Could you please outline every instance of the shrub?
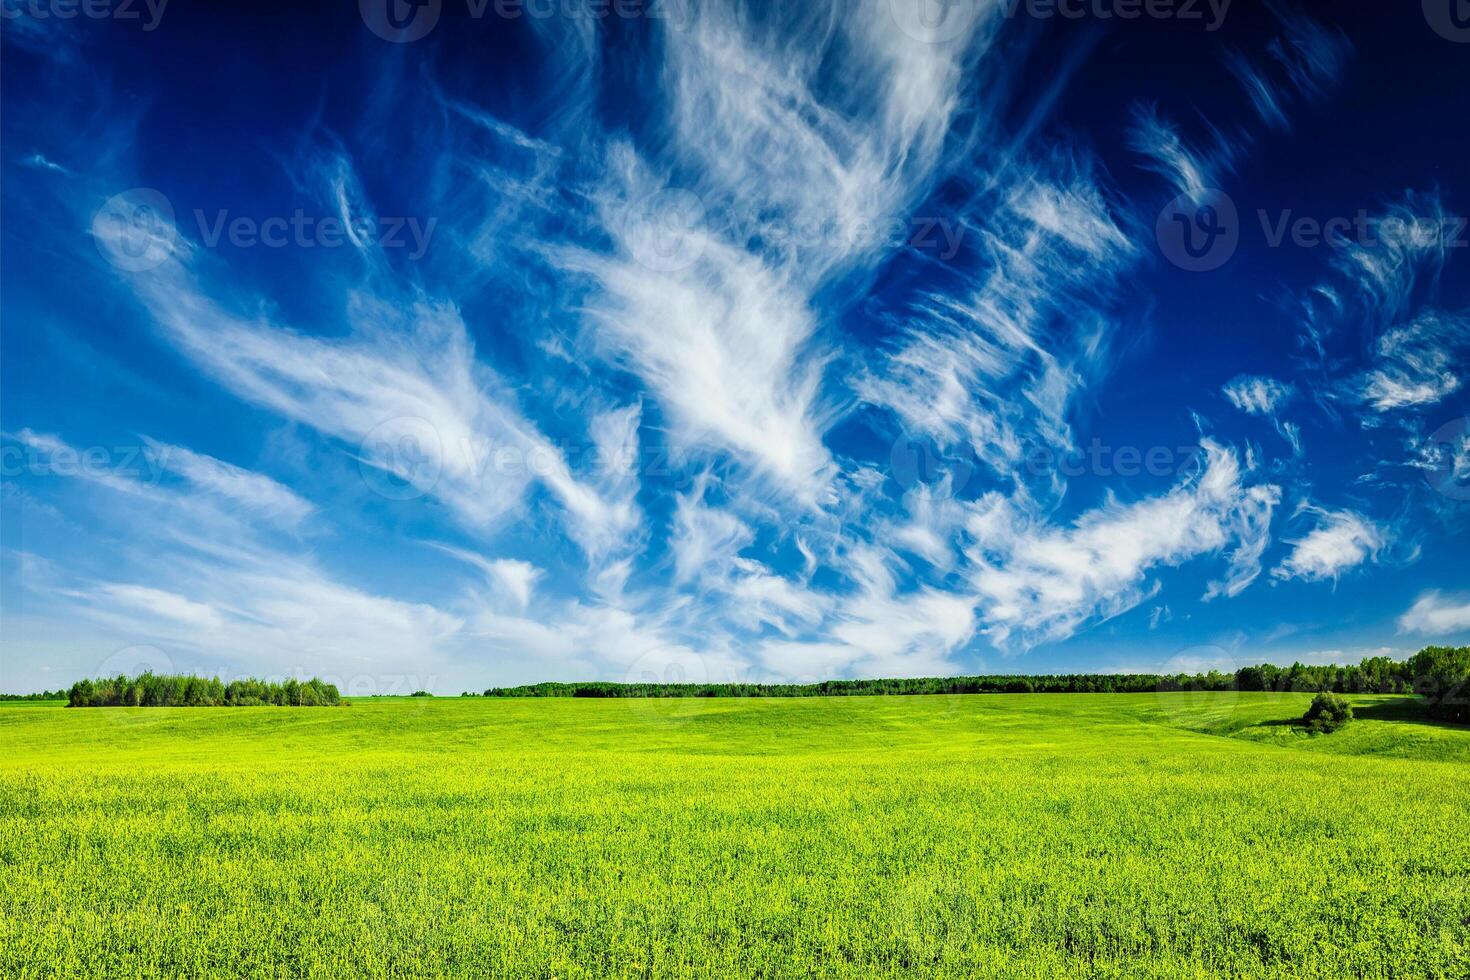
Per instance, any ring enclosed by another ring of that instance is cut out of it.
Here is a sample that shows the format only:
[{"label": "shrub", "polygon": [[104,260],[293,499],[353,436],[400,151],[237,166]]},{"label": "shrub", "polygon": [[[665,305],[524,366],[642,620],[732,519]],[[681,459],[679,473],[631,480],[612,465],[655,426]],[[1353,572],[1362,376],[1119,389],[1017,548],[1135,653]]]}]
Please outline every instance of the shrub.
[{"label": "shrub", "polygon": [[1342,727],[1352,720],[1353,716],[1352,708],[1344,698],[1332,693],[1322,692],[1315,696],[1303,720],[1307,728],[1313,732],[1330,733]]},{"label": "shrub", "polygon": [[418,690],[411,693],[408,697],[423,698],[433,697],[434,695],[430,692],[422,690]]}]

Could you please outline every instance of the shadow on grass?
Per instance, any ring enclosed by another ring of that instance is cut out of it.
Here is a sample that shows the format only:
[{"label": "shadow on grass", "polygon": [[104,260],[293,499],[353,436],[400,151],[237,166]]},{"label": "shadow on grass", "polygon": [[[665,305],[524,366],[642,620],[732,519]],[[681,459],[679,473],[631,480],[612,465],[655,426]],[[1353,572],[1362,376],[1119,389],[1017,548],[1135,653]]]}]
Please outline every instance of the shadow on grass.
[{"label": "shadow on grass", "polygon": [[1367,702],[1358,702],[1353,705],[1354,715],[1356,719],[1402,722],[1458,731],[1467,731],[1467,726],[1430,717],[1428,713],[1428,703],[1422,698],[1389,697]]},{"label": "shadow on grass", "polygon": [[[1353,715],[1355,719],[1405,723],[1452,730],[1467,731],[1467,726],[1430,717],[1428,713],[1428,704],[1424,699],[1395,696],[1369,700],[1353,700]],[[1258,722],[1258,727],[1267,728],[1287,727],[1306,731],[1306,726],[1301,717]]]}]

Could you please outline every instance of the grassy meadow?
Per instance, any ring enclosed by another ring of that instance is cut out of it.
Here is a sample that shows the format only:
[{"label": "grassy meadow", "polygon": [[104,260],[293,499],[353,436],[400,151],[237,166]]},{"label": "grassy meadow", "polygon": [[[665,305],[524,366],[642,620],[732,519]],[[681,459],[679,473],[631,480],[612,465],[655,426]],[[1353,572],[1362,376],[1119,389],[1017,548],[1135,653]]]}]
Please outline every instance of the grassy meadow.
[{"label": "grassy meadow", "polygon": [[1312,696],[1224,692],[1144,695],[1005,695],[800,699],[360,699],[341,709],[64,708],[54,704],[0,706],[0,976],[687,976],[1242,977],[1470,977],[1470,729],[1427,723],[1410,697],[1352,696],[1359,719],[1335,734],[1311,737],[1294,725]]}]

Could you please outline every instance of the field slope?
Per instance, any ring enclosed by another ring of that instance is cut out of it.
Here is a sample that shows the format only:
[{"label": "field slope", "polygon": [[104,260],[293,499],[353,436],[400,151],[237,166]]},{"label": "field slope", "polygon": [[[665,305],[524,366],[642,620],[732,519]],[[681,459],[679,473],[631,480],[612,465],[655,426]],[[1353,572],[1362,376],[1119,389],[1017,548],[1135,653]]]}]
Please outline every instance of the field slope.
[{"label": "field slope", "polygon": [[360,700],[342,709],[79,709],[0,705],[0,975],[462,976],[717,976],[1216,977],[1470,977],[1470,730],[1425,724],[1408,699],[1354,698],[1362,718],[1334,736],[1308,737],[1291,726],[1309,695],[1220,694],[959,696],[769,700]]}]

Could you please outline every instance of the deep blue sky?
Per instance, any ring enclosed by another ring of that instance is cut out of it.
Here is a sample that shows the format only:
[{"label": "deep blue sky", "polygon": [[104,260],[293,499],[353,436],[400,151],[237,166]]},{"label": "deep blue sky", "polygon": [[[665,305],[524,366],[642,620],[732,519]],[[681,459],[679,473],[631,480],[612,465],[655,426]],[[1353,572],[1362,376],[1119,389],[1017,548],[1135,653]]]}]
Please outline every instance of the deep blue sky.
[{"label": "deep blue sky", "polygon": [[1464,559],[1470,503],[1470,243],[1469,29],[1429,5],[1190,5],[1200,16],[1120,18],[1129,2],[1045,3],[627,4],[600,18],[582,3],[189,4],[92,8],[6,0],[3,26],[3,258],[1,688],[24,691],[144,666],[249,674],[324,674],[357,693],[575,678],[785,679],[988,671],[1228,669],[1243,662],[1344,661],[1470,638],[1470,581]]}]

